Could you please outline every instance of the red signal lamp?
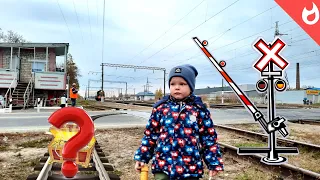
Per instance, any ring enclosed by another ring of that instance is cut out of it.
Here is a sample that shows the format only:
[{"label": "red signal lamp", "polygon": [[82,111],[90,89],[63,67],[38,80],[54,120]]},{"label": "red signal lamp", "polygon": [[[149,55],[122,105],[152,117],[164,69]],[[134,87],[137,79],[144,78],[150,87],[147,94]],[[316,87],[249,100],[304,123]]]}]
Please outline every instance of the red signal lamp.
[{"label": "red signal lamp", "polygon": [[267,89],[268,87],[268,83],[264,80],[262,79],[258,81],[256,85],[257,90],[260,92],[265,92]]}]

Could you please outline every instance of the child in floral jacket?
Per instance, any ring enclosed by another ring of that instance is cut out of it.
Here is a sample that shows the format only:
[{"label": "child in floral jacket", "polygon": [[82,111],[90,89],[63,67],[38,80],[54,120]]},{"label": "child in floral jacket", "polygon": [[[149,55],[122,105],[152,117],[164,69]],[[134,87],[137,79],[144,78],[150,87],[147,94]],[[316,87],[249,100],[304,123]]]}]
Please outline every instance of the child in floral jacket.
[{"label": "child in floral jacket", "polygon": [[201,178],[204,172],[203,160],[209,169],[209,175],[212,177],[216,175],[218,171],[223,171],[223,165],[222,154],[219,146],[216,141],[217,139],[217,134],[214,128],[210,113],[203,103],[200,97],[195,96],[193,93],[195,86],[195,79],[198,74],[197,70],[192,66],[187,64],[175,67],[170,71],[169,78],[170,95],[163,98],[154,105],[151,116],[147,124],[141,144],[134,156],[136,162],[135,169],[138,171],[152,159],[152,172],[155,176],[155,180],[184,179],[195,180]]}]

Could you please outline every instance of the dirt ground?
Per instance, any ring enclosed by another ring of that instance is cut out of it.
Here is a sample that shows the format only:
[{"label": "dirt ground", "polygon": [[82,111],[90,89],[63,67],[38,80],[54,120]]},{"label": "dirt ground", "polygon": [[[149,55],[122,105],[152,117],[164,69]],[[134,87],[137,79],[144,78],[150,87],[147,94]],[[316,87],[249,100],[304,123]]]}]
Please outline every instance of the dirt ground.
[{"label": "dirt ground", "polygon": [[[151,112],[152,108],[153,107],[140,106],[129,104],[116,103],[106,102],[93,102],[91,101],[87,103],[82,102],[84,109],[89,110],[100,110],[95,108],[95,107],[99,107],[102,108],[103,106],[117,108],[125,109],[129,109],[137,111],[140,111]],[[90,107],[91,106],[93,107]]]},{"label": "dirt ground", "polygon": [[[39,133],[12,133],[0,134],[0,172],[1,178],[8,180],[16,180],[25,179],[33,171],[33,167],[38,163],[41,156],[47,152],[47,145],[52,141],[52,136],[43,132]],[[134,162],[133,157],[134,153],[140,144],[144,128],[128,128],[126,129],[113,129],[97,130],[95,135],[100,145],[105,153],[109,154],[108,158],[110,163],[114,165],[117,174],[119,174],[123,180],[139,180],[139,175],[134,169]],[[254,179],[277,179],[277,176],[267,171],[263,170],[258,166],[247,161],[237,159],[227,153],[224,155],[225,171],[218,174],[219,179],[253,180]],[[291,134],[287,138],[315,144],[320,144],[320,126],[301,124],[288,123],[288,128]],[[320,152],[311,153],[299,149],[303,156],[289,156],[289,163],[300,167],[307,168],[319,173],[320,171],[318,164],[320,163]],[[219,141],[224,142],[239,147],[243,146],[248,147],[265,146],[265,143],[258,142],[253,140],[247,140],[234,134],[218,130]],[[144,107],[131,105],[117,104],[105,102],[103,105],[150,112],[152,107]],[[257,132],[263,132],[258,124],[232,125],[234,127],[241,128]],[[151,173],[149,173],[149,179],[153,179]],[[207,179],[207,175],[202,179]],[[101,102],[95,102],[99,105]]]},{"label": "dirt ground", "polygon": [[[307,149],[298,146],[299,154],[295,155],[280,155],[288,158],[288,163],[298,167],[312,171],[318,173],[320,173],[320,152],[316,151],[310,151]],[[224,130],[220,129],[217,128],[218,135],[219,134],[220,134],[219,138],[219,142],[221,142],[237,147],[268,147],[268,144],[264,142],[250,138],[245,137],[237,134],[233,132],[228,132]],[[317,134],[313,134],[315,135],[310,135],[310,139],[314,139],[320,136]],[[304,136],[300,138],[299,134],[295,137],[298,139],[302,139],[305,137]]]},{"label": "dirt ground", "polygon": [[26,179],[28,175],[32,172],[35,165],[38,164],[40,157],[44,155],[48,151],[46,147],[51,140],[51,136],[43,133],[8,133],[4,134],[0,134],[0,171],[1,179],[10,180],[19,180]]},{"label": "dirt ground", "polygon": [[[314,125],[305,124],[289,123],[285,123],[287,124],[287,128],[289,132],[289,136],[286,138],[289,139],[299,141],[307,143],[315,144],[320,145],[320,126]],[[226,125],[229,126],[237,128],[257,132],[264,133],[262,129],[258,123],[251,123],[249,124],[242,124]]]},{"label": "dirt ground", "polygon": [[[133,157],[134,153],[140,144],[144,129],[142,128],[131,128],[129,129],[109,129],[98,131],[96,136],[98,141],[100,145],[104,150],[104,151],[109,153],[109,160],[114,166],[120,176],[122,180],[139,180],[140,176],[134,169],[134,162]],[[218,179],[235,179],[239,180],[252,179],[275,179],[276,175],[266,171],[260,169],[258,166],[247,161],[236,159],[228,154],[224,154],[225,171],[218,174]],[[149,167],[149,179],[154,179],[151,173],[151,169]],[[207,172],[207,168],[205,171],[205,177],[202,179],[208,179]]]},{"label": "dirt ground", "polygon": [[[33,172],[33,167],[38,164],[40,157],[47,152],[47,145],[52,141],[52,136],[43,132],[41,133],[25,133],[21,134],[17,133],[5,134],[0,134],[0,173],[2,178],[8,180],[15,180],[26,179],[27,176]],[[122,180],[139,180],[140,176],[134,169],[134,162],[133,157],[134,153],[140,144],[144,128],[128,128],[126,129],[113,129],[97,130],[95,134],[97,140],[105,153],[107,153],[110,163],[114,165],[117,174],[120,175]],[[225,171],[218,174],[219,179],[235,179],[239,180],[252,179],[273,179],[277,178],[277,176],[267,171],[263,170],[256,165],[244,160],[237,159],[227,153],[224,155]],[[202,179],[207,179],[207,170],[205,170],[205,177]],[[153,179],[152,174],[149,172],[149,179]],[[228,136],[221,133],[222,137],[227,137]]]}]

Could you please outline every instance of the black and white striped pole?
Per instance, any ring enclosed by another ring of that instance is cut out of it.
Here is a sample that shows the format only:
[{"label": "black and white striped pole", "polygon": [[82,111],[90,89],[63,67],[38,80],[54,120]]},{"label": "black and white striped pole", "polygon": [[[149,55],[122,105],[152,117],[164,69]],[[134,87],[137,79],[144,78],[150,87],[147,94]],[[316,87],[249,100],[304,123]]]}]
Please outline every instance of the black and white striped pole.
[{"label": "black and white striped pole", "polygon": [[37,98],[37,111],[39,114],[40,110],[40,98]]}]

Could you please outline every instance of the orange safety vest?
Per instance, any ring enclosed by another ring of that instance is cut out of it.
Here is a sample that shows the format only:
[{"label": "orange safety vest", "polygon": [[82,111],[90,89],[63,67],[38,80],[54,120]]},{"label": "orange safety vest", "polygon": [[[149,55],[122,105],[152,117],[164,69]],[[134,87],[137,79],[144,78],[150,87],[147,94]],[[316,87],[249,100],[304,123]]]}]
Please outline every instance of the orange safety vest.
[{"label": "orange safety vest", "polygon": [[70,98],[78,99],[76,98],[78,98],[78,94],[76,93],[75,95],[72,91],[72,88],[70,88],[70,92],[69,95],[70,93]]}]

